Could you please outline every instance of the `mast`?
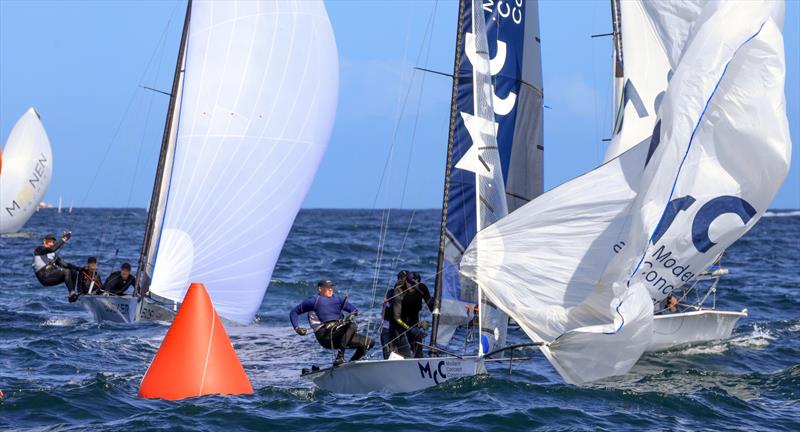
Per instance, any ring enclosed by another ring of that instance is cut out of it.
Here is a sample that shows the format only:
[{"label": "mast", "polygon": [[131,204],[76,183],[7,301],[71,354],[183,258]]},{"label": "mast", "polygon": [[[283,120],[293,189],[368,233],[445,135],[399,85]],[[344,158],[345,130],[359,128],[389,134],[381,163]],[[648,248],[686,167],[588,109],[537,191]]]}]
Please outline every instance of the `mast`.
[{"label": "mast", "polygon": [[463,24],[464,1],[459,1],[454,61],[453,82],[448,140],[445,173],[439,247],[437,261],[437,269],[435,281],[434,308],[432,314],[432,325],[430,345],[432,348],[429,355],[437,355],[435,350],[440,317],[440,312],[442,293],[442,278],[446,237],[446,228],[450,183],[452,167],[453,149],[456,125],[459,72],[459,66],[461,59],[461,46],[463,42],[461,29]]},{"label": "mast", "polygon": [[165,170],[167,155],[174,141],[172,134],[173,126],[176,120],[176,106],[178,102],[178,93],[180,89],[182,75],[191,14],[192,0],[188,0],[186,10],[184,24],[176,64],[165,124],[160,154],[148,211],[148,217],[136,275],[137,283],[135,294],[142,298],[148,291],[150,279],[146,269],[149,258],[150,245],[154,237],[159,203],[162,192],[162,186]]},{"label": "mast", "polygon": [[617,0],[611,0],[611,8],[613,43],[614,58],[613,65],[613,82],[612,105],[612,112],[614,116],[612,128],[612,133],[617,133],[622,117],[622,103],[624,83],[624,76],[623,53],[621,33],[621,11]]}]

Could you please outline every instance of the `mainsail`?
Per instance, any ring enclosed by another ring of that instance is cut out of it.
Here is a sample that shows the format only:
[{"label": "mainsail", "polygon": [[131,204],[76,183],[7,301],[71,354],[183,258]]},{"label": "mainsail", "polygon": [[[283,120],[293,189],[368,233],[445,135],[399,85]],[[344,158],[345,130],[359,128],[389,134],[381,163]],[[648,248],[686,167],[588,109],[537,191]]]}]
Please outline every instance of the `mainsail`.
[{"label": "mainsail", "polygon": [[52,152],[49,140],[43,126],[39,115],[34,108],[30,108],[17,122],[12,129],[2,155],[2,168],[0,172],[0,233],[13,233],[19,231],[36,211],[48,188],[52,177]]},{"label": "mainsail", "polygon": [[710,264],[720,252],[750,229],[765,211],[787,174],[791,149],[784,95],[785,68],[782,36],[771,3],[753,2],[744,4],[708,3],[697,16],[675,59],[674,72],[661,102],[652,139],[641,143],[602,166],[547,193],[479,233],[464,254],[460,271],[480,284],[488,298],[517,321],[532,340],[544,342],[543,352],[567,382],[578,384],[628,372],[651,340],[652,303],[696,276],[697,272]]},{"label": "mainsail", "polygon": [[149,292],[179,302],[192,282],[204,282],[220,316],[242,323],[250,322],[259,308],[283,244],[327,146],[334,119],[338,89],[338,56],[332,30],[322,1],[233,1],[225,2],[195,1],[189,5],[182,58],[183,74],[176,74],[176,102],[171,109],[173,120],[168,123],[162,156],[164,177],[156,180],[156,194],[151,205],[151,225],[158,230],[150,236],[144,250],[150,251],[143,262],[154,262]]},{"label": "mainsail", "polygon": [[[540,194],[543,186],[542,164],[543,158],[542,133],[543,101],[537,0],[531,0],[497,4],[470,0],[460,0],[454,72],[453,101],[446,171],[439,258],[436,285],[439,313],[434,315],[433,344],[446,345],[457,327],[467,323],[473,306],[479,303],[477,286],[470,280],[459,275],[459,263],[463,252],[477,232],[505,215],[505,210],[512,212]],[[496,341],[501,342],[504,336],[507,317],[497,317],[497,325],[487,325],[498,329]],[[494,153],[501,164],[493,166],[488,153]],[[484,305],[483,317],[489,317],[491,305]],[[502,174],[502,182],[492,178],[496,174]],[[497,194],[506,198],[493,203]],[[480,16],[482,20],[473,20],[472,16]]]}]

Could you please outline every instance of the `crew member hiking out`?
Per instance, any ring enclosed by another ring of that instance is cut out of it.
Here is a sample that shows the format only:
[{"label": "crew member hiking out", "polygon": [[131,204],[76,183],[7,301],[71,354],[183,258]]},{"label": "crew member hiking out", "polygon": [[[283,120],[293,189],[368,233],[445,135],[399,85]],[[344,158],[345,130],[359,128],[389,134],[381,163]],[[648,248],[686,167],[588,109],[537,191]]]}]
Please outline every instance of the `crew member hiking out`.
[{"label": "crew member hiking out", "polygon": [[429,326],[427,321],[420,321],[419,316],[424,303],[427,307],[429,311],[433,311],[433,301],[428,288],[421,280],[421,275],[417,272],[409,272],[402,300],[401,319],[409,328],[407,335],[408,342],[415,357],[419,358],[423,357],[423,348],[425,333]]},{"label": "crew member hiking out", "polygon": [[[374,344],[370,337],[357,333],[357,324],[352,320],[358,313],[358,309],[349,303],[346,298],[334,295],[333,291],[335,284],[329,280],[321,280],[317,285],[319,293],[305,300],[294,307],[290,313],[290,321],[297,334],[306,335],[308,329],[299,326],[298,319],[301,314],[308,313],[308,320],[317,340],[322,347],[330,349],[339,349],[338,354],[334,362],[334,367],[344,362],[345,349],[352,348],[357,349],[349,361],[355,361],[361,358]],[[347,318],[342,317],[344,312],[350,313]]]},{"label": "crew member hiking out", "polygon": [[42,245],[36,247],[33,253],[34,256],[32,266],[38,281],[44,286],[55,286],[63,283],[67,286],[68,292],[68,301],[75,302],[79,296],[76,290],[77,275],[79,268],[64,261],[56,252],[70,239],[71,235],[70,231],[64,231],[58,243],[54,234],[48,234],[44,236]]},{"label": "crew member hiking out", "polygon": [[86,267],[80,269],[78,275],[78,284],[77,286],[78,290],[81,295],[99,293],[102,289],[101,275],[97,271],[97,261],[96,257],[88,257]]},{"label": "crew member hiking out", "polygon": [[384,359],[388,359],[391,353],[394,352],[404,357],[412,357],[411,349],[404,329],[400,328],[395,319],[402,318],[396,313],[395,306],[395,302],[401,299],[400,294],[403,292],[406,285],[408,272],[403,270],[398,273],[396,282],[393,288],[388,290],[384,299],[383,306],[383,316],[381,332],[381,340]]},{"label": "crew member hiking out", "polygon": [[134,276],[131,275],[131,265],[127,262],[122,264],[120,270],[112,273],[109,276],[106,280],[103,286],[104,291],[110,294],[121,296],[124,295],[127,290],[130,286],[135,285],[136,280]]}]

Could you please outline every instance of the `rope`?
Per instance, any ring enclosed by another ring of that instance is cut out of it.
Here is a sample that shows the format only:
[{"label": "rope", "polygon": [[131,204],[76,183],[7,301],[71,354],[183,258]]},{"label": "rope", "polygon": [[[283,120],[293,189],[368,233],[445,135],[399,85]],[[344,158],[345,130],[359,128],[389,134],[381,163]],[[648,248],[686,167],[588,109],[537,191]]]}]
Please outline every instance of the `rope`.
[{"label": "rope", "polygon": [[[389,231],[391,214],[391,207],[389,206],[382,211],[378,246],[374,268],[372,286],[370,294],[370,309],[374,308],[376,303],[381,270],[383,263],[384,252]],[[410,83],[403,97],[397,118],[388,155],[386,159],[373,204],[373,209],[377,205],[377,201],[383,188],[384,179],[391,167],[390,163],[394,155],[394,150],[397,144],[400,122],[407,105],[416,78],[417,70],[413,69]],[[400,208],[404,204],[408,180],[416,137],[416,133],[421,109],[422,95],[424,89],[425,77],[423,73],[420,88],[420,96],[418,100],[413,124],[411,141],[400,202]],[[419,64],[425,51],[425,62],[427,66],[431,48],[432,31],[435,24],[435,17],[438,6],[438,0],[434,4],[426,26],[422,44],[416,58],[416,63]],[[399,253],[389,266],[391,270],[396,271],[402,251],[406,242],[416,211],[414,210],[408,224]],[[372,334],[372,320],[367,320],[367,335]],[[378,318],[378,330],[382,319],[382,312]]]},{"label": "rope", "polygon": [[[163,59],[163,55],[159,56],[158,53],[163,53],[163,49],[166,43],[166,37],[171,23],[178,8],[177,2],[170,16],[146,65],[138,81],[138,85],[130,96],[129,101],[123,113],[122,117],[117,125],[98,165],[82,199],[79,201],[79,205],[84,206],[90,194],[98,179],[101,169],[111,152],[111,148],[115,145],[119,136],[123,126],[128,118],[134,103],[137,101],[139,93],[139,87],[144,81],[149,72],[151,72],[153,63],[156,58],[158,59],[155,71],[156,79],[157,80],[161,63]],[[130,206],[132,193],[135,182],[135,175],[138,170],[145,135],[152,107],[152,97],[148,108],[141,140],[139,151],[134,169],[134,175],[131,181],[132,183],[128,198],[127,206]],[[108,227],[108,222],[113,218],[110,213],[106,219],[106,223],[102,223],[101,234],[98,239],[96,247],[95,255],[99,257]],[[115,257],[118,252],[118,248],[114,255]]]}]

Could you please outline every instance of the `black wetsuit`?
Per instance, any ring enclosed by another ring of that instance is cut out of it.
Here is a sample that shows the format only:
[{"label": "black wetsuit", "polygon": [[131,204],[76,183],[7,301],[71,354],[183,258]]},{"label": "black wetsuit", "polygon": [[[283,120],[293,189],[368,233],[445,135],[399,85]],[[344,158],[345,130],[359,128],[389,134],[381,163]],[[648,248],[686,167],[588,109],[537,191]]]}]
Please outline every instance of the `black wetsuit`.
[{"label": "black wetsuit", "polygon": [[415,357],[420,358],[423,356],[422,344],[424,344],[425,333],[421,328],[415,327],[419,322],[419,315],[422,309],[423,303],[427,306],[429,310],[433,310],[433,301],[428,288],[425,284],[420,282],[416,286],[406,289],[402,297],[402,303],[401,318],[403,322],[414,329],[407,333],[408,342],[413,352]]},{"label": "black wetsuit", "polygon": [[87,268],[81,268],[78,272],[78,282],[77,287],[80,294],[87,294],[91,291],[92,294],[97,294],[101,293],[103,289],[102,278],[98,272],[93,272]]},{"label": "black wetsuit", "polygon": [[58,240],[51,249],[41,245],[36,247],[33,253],[34,259],[32,265],[38,280],[43,286],[55,286],[63,283],[67,286],[69,293],[75,292],[78,268],[62,260],[56,253],[65,243],[63,240]]},{"label": "black wetsuit", "polygon": [[391,349],[404,357],[409,358],[414,356],[409,343],[408,332],[410,326],[402,320],[402,313],[403,301],[406,291],[401,291],[396,287],[393,291],[393,299],[390,300],[390,306],[386,309],[388,313],[387,319],[389,323],[389,340],[393,341],[390,345],[394,349]]},{"label": "black wetsuit", "polygon": [[394,297],[396,289],[392,288],[387,293],[384,299],[383,312],[383,319],[381,331],[381,340],[384,359],[387,359],[392,352],[396,352],[405,357],[413,356],[404,330],[395,322],[394,301],[398,299]]},{"label": "black wetsuit", "polygon": [[127,279],[123,279],[119,270],[110,274],[106,280],[103,286],[104,291],[114,295],[124,295],[127,290],[130,286],[135,284],[136,279],[133,275],[129,275]]}]

